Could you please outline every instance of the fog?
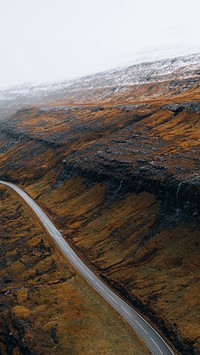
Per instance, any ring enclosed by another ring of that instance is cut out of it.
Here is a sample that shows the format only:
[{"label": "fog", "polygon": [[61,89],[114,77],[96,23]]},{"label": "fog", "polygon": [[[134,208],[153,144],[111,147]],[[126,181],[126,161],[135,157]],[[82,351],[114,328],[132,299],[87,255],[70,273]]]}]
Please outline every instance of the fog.
[{"label": "fog", "polygon": [[0,0],[0,88],[12,86],[28,82],[37,83],[51,81],[64,80],[141,61],[181,55],[200,51],[200,25],[199,16],[200,4],[199,0],[170,0],[166,1],[154,0],[13,0]]}]

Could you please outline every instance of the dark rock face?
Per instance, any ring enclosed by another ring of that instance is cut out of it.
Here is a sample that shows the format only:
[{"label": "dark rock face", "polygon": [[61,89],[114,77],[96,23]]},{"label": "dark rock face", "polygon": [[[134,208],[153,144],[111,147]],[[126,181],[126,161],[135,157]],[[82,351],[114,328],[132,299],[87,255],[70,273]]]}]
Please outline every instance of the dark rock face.
[{"label": "dark rock face", "polygon": [[[38,148],[30,152],[30,156],[36,156],[46,149],[53,150],[60,168],[54,167],[59,173],[58,179],[52,187],[57,188],[68,179],[76,175],[91,176],[99,181],[106,181],[106,185],[110,180],[115,186],[123,179],[123,185],[119,193],[130,191],[134,192],[144,190],[155,194],[160,200],[188,213],[194,214],[198,213],[200,196],[199,181],[199,174],[200,158],[198,140],[195,139],[199,123],[199,102],[189,102],[164,105],[120,105],[111,107],[83,108],[79,110],[72,108],[65,110],[53,110],[42,112],[31,108],[17,112],[10,124],[2,124],[2,133],[6,138],[6,143],[0,147],[2,154],[6,154],[10,147],[31,142],[33,146],[37,144]],[[44,130],[43,116],[48,117],[48,121],[52,128],[56,130],[55,134]],[[38,122],[37,131],[25,127],[27,120],[31,123],[32,118]],[[9,162],[6,171],[2,170],[2,176],[6,176],[10,166],[17,166],[15,160]],[[38,171],[38,176],[42,176],[42,171]],[[18,167],[23,163],[19,160]]]},{"label": "dark rock face", "polygon": [[186,102],[188,103],[175,104],[165,105],[161,107],[161,109],[173,111],[174,113],[178,114],[179,112],[186,111],[186,112],[191,110],[191,111],[195,112],[200,113],[200,102]]}]

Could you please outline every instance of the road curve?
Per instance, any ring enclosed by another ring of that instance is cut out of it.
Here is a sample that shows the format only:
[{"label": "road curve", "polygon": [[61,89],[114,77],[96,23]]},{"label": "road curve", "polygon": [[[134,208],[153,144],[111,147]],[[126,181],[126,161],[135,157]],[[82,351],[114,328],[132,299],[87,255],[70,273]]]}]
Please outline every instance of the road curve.
[{"label": "road curve", "polygon": [[146,320],[133,309],[124,301],[117,295],[94,274],[83,262],[68,244],[62,236],[58,229],[54,225],[41,208],[31,199],[29,195],[25,193],[22,189],[11,183],[0,180],[0,183],[7,186],[11,188],[21,196],[27,203],[37,215],[44,226],[53,239],[71,263],[79,272],[93,287],[97,291],[131,326],[138,334],[146,344],[152,353],[156,355],[169,355],[173,353],[166,343],[161,337]]}]

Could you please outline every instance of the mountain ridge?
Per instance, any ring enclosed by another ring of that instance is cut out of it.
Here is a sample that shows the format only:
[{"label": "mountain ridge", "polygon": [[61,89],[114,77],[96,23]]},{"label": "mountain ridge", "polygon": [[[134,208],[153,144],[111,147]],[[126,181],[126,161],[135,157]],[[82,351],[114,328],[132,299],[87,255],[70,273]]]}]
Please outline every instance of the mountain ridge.
[{"label": "mountain ridge", "polygon": [[[130,79],[129,84],[134,83],[138,83],[140,82],[145,83],[141,79],[141,69],[144,73],[144,68],[151,71],[144,74],[144,78],[147,74],[152,75],[152,79],[155,79],[157,73],[159,75],[164,75],[169,74],[181,67],[193,66],[192,70],[200,66],[200,53],[196,53],[190,55],[150,61],[146,61],[139,63],[112,69],[107,70],[93,74],[87,75],[73,79],[58,81],[36,84],[27,83],[19,85],[4,89],[0,89],[0,101],[4,98],[11,99],[17,98],[17,95],[32,94],[36,91],[36,94],[41,91],[57,90],[58,88],[63,89],[66,87],[72,86],[77,84],[79,85],[86,82],[90,80],[97,80],[103,76],[105,78],[107,74],[109,80],[111,75],[113,81],[113,75],[117,74],[121,75],[124,71],[129,73],[130,75],[132,70],[138,74],[134,81],[132,76]],[[121,82],[125,85],[128,82]],[[116,83],[120,85],[120,82]],[[198,74],[200,75],[200,71]]]}]

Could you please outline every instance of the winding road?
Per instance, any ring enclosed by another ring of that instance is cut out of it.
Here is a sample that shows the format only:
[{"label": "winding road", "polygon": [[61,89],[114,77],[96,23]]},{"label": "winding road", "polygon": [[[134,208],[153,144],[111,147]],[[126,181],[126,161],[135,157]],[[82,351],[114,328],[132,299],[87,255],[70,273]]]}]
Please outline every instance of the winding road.
[{"label": "winding road", "polygon": [[9,187],[19,194],[23,198],[36,214],[39,218],[48,232],[59,247],[71,263],[78,271],[92,286],[96,290],[130,325],[138,334],[146,344],[152,353],[156,355],[164,355],[173,354],[172,350],[168,346],[159,334],[153,328],[148,322],[117,295],[94,274],[84,263],[73,250],[64,239],[59,231],[40,207],[31,199],[29,195],[25,193],[22,189],[11,183],[0,180],[0,183]]}]

